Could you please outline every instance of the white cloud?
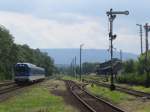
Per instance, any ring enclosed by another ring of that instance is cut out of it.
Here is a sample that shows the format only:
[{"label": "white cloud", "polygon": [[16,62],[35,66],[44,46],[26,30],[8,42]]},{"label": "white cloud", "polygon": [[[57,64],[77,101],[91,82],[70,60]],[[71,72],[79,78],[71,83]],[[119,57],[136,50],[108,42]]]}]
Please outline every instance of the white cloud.
[{"label": "white cloud", "polygon": [[[30,47],[35,48],[75,48],[79,47],[80,43],[84,43],[86,48],[99,48],[104,49],[108,48],[108,43],[109,45],[108,38],[108,34],[107,36],[108,29],[106,24],[102,21],[100,21],[100,18],[94,17],[83,16],[76,14],[62,13],[57,17],[60,19],[43,19],[30,15],[11,12],[6,12],[0,11],[0,23],[10,30],[10,32],[14,35],[15,39],[15,42],[21,44],[28,44]],[[116,46],[119,47],[121,46],[122,49],[129,52],[133,52],[137,53],[138,52],[137,47],[138,42],[134,39],[132,34],[127,35],[128,29],[125,29],[123,33],[119,34],[122,35],[122,36],[116,40]]]}]

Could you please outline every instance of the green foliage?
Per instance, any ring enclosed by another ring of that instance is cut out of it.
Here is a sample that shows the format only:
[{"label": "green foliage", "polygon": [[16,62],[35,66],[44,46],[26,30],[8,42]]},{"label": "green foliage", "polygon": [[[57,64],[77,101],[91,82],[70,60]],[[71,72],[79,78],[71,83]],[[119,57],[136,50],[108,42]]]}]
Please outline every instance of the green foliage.
[{"label": "green foliage", "polygon": [[134,60],[129,60],[123,63],[124,68],[124,72],[127,73],[133,73],[135,70],[135,64]]},{"label": "green foliage", "polygon": [[96,69],[96,67],[97,63],[90,63],[86,62],[82,64],[82,73],[85,74],[95,73]]},{"label": "green foliage", "polygon": [[[69,66],[62,66],[57,68],[57,73],[63,74],[67,74],[73,76],[75,76],[75,72],[76,74],[80,74],[80,66],[78,65],[76,65],[76,67],[73,65]],[[95,73],[96,69],[96,65],[97,67],[98,63],[92,63],[86,62],[82,64],[82,76],[84,74],[85,75],[93,73]]]},{"label": "green foliage", "polygon": [[146,61],[145,56],[145,54],[140,55],[138,59],[139,60],[134,61],[136,60],[128,60],[123,63],[124,67],[124,73],[133,73],[144,74],[146,70],[146,68],[149,68],[150,64],[150,52],[149,50],[147,57],[148,57]]},{"label": "green foliage", "polygon": [[47,73],[47,75],[51,75],[53,71],[54,66],[53,64],[53,60],[49,57],[47,53],[44,53],[42,52],[38,49],[32,49],[27,45],[18,45],[14,43],[14,38],[9,32],[9,31],[2,26],[0,28],[0,80],[11,79],[12,77],[13,69],[14,65],[18,62],[27,62],[32,63],[41,67],[44,67],[46,69]]},{"label": "green foliage", "polygon": [[143,74],[146,70],[146,68],[149,68],[150,64],[150,52],[149,50],[147,57],[147,61],[146,58],[145,54],[143,54],[139,57],[138,62],[138,63],[137,66],[138,64],[137,69],[138,73]]},{"label": "green foliage", "polygon": [[[1,79],[10,78],[10,74],[9,74],[11,71],[12,65],[11,63],[12,59],[11,54],[12,56],[11,52],[12,54],[11,50],[12,51],[14,45],[13,44],[13,36],[9,33],[10,32],[3,27],[0,27],[0,61],[1,59],[0,64],[0,71]],[[6,74],[8,75],[5,75]]]},{"label": "green foliage", "polygon": [[34,49],[28,48],[30,47],[26,45],[20,46],[19,44],[18,49],[19,47],[18,51],[19,49],[18,53],[19,51],[18,60],[21,62],[29,62],[41,67],[45,68],[47,75],[52,75],[53,69],[54,68],[53,61],[48,55],[49,54],[41,52],[39,49]]},{"label": "green foliage", "polygon": [[131,74],[127,73],[129,74],[124,74],[120,76],[117,77],[117,81],[120,83],[125,83],[137,85],[144,85],[146,80],[146,75],[144,74],[142,75],[130,73]]},{"label": "green foliage", "polygon": [[146,83],[146,81],[150,81],[150,79],[148,79],[149,75],[148,77],[146,75],[146,70],[149,70],[150,73],[150,50],[147,55],[147,59],[146,60],[145,56],[146,58],[145,53],[139,56],[138,60],[137,61],[131,60],[129,60],[123,63],[124,67],[124,71],[123,75],[119,76],[117,79],[118,82],[121,83],[125,83],[139,85],[145,85]]},{"label": "green foliage", "polygon": [[116,91],[112,91],[109,89],[104,87],[98,86],[97,85],[91,86],[89,85],[87,88],[90,92],[98,96],[103,97],[106,99],[107,99],[113,102],[114,103],[118,103],[125,102],[126,101],[136,99],[132,96],[121,92]]}]

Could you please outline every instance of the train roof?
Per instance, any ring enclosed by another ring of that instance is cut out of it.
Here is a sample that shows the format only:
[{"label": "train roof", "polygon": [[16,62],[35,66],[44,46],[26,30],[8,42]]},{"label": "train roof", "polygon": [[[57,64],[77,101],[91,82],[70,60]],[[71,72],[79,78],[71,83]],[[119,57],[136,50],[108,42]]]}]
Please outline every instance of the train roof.
[{"label": "train roof", "polygon": [[30,63],[18,63],[15,65],[26,65],[30,68],[37,68],[43,70],[45,69],[43,68],[42,68]]}]

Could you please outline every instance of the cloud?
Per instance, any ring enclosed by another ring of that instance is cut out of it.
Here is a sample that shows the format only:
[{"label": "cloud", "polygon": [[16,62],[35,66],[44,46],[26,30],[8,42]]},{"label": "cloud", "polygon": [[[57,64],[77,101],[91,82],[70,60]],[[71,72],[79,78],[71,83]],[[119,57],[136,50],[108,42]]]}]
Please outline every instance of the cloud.
[{"label": "cloud", "polygon": [[[15,42],[19,44],[28,44],[30,47],[35,48],[78,48],[81,43],[85,44],[84,48],[91,48],[104,49],[108,48],[109,44],[108,37],[108,29],[106,23],[102,22],[101,18],[87,16],[83,16],[78,14],[62,13],[58,14],[55,19],[48,19],[38,18],[38,17],[27,14],[23,14],[17,13],[12,12],[0,11],[0,23],[10,30],[10,32],[15,38]],[[121,33],[119,34],[122,36],[117,38],[115,45],[119,48],[121,48],[126,51],[131,52],[137,53],[138,51],[137,46],[139,41],[135,41],[135,37],[131,34],[128,35],[128,28],[124,29],[120,28]]]}]

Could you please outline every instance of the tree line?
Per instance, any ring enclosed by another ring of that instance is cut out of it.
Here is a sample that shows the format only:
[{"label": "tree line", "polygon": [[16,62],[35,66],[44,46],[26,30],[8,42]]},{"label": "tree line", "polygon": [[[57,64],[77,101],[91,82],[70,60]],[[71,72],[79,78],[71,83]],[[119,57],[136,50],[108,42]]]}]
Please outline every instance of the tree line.
[{"label": "tree line", "polygon": [[44,68],[45,68],[47,75],[51,75],[53,73],[54,67],[54,62],[52,58],[47,55],[49,54],[40,51],[40,49],[33,49],[31,48],[27,45],[19,45],[15,43],[14,42],[14,38],[12,34],[10,34],[9,30],[7,30],[4,26],[0,26],[0,80],[7,80],[12,78],[13,74],[13,69],[15,64],[19,62],[28,62]]},{"label": "tree line", "polygon": [[[80,73],[80,66],[79,65],[75,65],[65,66],[62,65],[61,67],[57,67],[57,73],[60,74],[66,74],[74,76],[76,75],[74,74],[79,75]],[[97,66],[99,63],[84,62],[83,64],[82,62],[82,72],[81,70],[82,74],[87,75],[92,74],[90,73],[95,73],[97,68]]]},{"label": "tree line", "polygon": [[[150,85],[150,51],[148,51],[147,59],[145,59],[145,53],[141,54],[138,58],[137,60],[131,60],[133,59],[127,60],[122,62],[122,69],[121,71],[115,78],[118,83],[124,83],[136,85],[142,85],[146,86],[148,84],[149,87]],[[92,73],[96,73],[97,68],[100,63],[94,63],[86,62],[82,64],[82,74],[87,75]],[[57,69],[57,72],[62,74],[66,74],[70,75],[75,76],[75,72],[74,72],[76,69],[76,74],[79,75],[80,73],[80,68],[78,64],[75,69],[73,66],[64,67],[60,67],[62,68]],[[147,73],[148,70],[148,75]]]},{"label": "tree line", "polygon": [[[119,76],[117,81],[121,83],[125,83],[137,85],[146,85],[146,83],[148,83],[150,87],[150,51],[148,51],[147,60],[145,57],[145,53],[141,54],[138,58],[137,60],[128,60],[123,63],[123,68],[124,70],[121,76]],[[148,73],[147,75],[147,71],[148,69]]]}]

